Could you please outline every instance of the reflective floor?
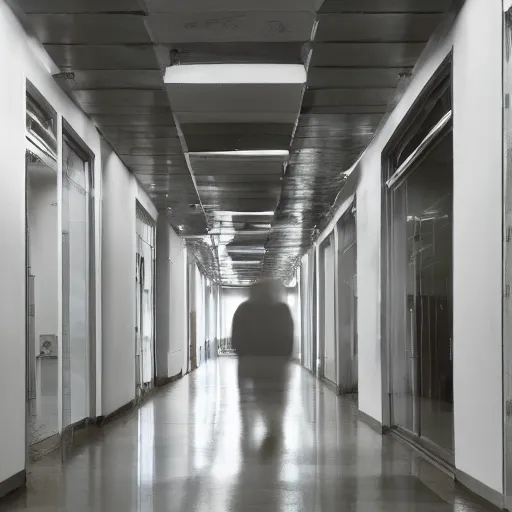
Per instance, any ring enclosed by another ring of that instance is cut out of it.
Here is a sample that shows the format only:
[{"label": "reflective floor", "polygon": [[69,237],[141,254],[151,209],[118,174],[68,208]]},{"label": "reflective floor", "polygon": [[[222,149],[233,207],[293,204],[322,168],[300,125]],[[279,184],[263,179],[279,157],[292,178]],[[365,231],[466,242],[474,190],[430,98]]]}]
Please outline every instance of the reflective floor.
[{"label": "reflective floor", "polygon": [[[225,358],[204,366],[193,374],[160,391],[141,409],[105,427],[62,466],[51,455],[31,466],[27,491],[2,503],[0,510],[138,512],[171,511],[175,512],[278,511],[331,512],[337,511],[442,512],[448,511],[467,512],[490,510],[456,487],[450,479],[416,456],[409,448],[390,438],[381,436],[359,420],[353,404],[347,400],[339,399],[304,370],[296,366],[291,368],[282,439],[271,447],[265,442],[266,430],[250,390],[238,391],[236,359]],[[267,410],[273,413],[273,397],[270,391],[266,396]],[[242,436],[242,417],[250,428]]]}]

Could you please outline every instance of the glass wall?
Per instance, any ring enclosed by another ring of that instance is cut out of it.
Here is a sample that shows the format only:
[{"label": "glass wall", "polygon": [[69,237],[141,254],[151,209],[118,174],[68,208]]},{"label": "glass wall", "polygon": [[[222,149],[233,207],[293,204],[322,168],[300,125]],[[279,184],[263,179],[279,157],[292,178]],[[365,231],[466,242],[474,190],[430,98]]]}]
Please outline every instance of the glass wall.
[{"label": "glass wall", "polygon": [[33,97],[29,95],[27,99],[26,166],[26,250],[27,272],[27,335],[26,339],[27,369],[27,400],[28,444],[33,445],[59,432],[59,423],[58,374],[59,370],[58,325],[59,312],[58,275],[58,246],[57,153],[57,142],[54,115]]},{"label": "glass wall", "polygon": [[418,437],[447,459],[451,459],[453,448],[453,340],[452,336],[453,298],[452,286],[453,258],[452,212],[453,196],[453,139],[451,129],[451,111],[443,113],[440,107],[446,104],[444,97],[429,114],[434,115],[437,107],[442,119],[415,148],[410,140],[408,153],[402,156],[402,161],[388,182],[390,193],[390,313],[391,410],[392,424]]}]

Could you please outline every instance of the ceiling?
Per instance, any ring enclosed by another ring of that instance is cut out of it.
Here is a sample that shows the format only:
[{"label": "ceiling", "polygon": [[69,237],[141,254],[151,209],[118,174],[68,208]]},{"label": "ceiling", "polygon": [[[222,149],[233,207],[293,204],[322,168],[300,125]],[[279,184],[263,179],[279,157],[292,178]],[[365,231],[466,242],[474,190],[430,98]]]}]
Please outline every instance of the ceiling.
[{"label": "ceiling", "polygon": [[[216,282],[245,285],[263,276],[288,279],[299,261],[331,214],[331,208],[347,177],[346,173],[368,145],[384,116],[395,106],[401,76],[408,76],[451,0],[139,0],[18,0],[37,36],[62,72],[74,72],[74,80],[55,78],[93,120],[130,170],[136,175],[160,211],[165,212],[176,231],[185,237],[201,268]],[[171,64],[234,63],[303,64],[309,72],[306,86],[294,84],[188,84],[164,85],[165,68]],[[206,154],[236,150],[289,150],[289,156],[235,156]]]}]

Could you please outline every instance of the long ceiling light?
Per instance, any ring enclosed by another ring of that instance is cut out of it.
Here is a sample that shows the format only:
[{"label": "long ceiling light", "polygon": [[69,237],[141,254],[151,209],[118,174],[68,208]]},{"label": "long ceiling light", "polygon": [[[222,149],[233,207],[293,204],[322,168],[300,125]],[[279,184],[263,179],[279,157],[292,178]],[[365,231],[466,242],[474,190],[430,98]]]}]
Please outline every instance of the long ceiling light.
[{"label": "long ceiling light", "polygon": [[185,64],[167,67],[164,78],[165,84],[304,84],[307,79],[306,69],[300,64]]},{"label": "long ceiling light", "polygon": [[273,211],[227,211],[221,210],[223,211],[218,211],[214,212],[214,217],[233,216],[239,217],[248,216],[274,216],[275,212]]},{"label": "long ceiling light", "polygon": [[189,152],[188,155],[194,157],[263,157],[280,157],[285,158],[289,156],[289,150],[234,150],[232,151],[223,151],[201,152]]},{"label": "long ceiling light", "polygon": [[253,255],[261,254],[265,254],[266,250],[265,251],[265,247],[251,246],[244,247],[242,246],[227,246],[227,249],[228,253],[233,254],[255,254]]},{"label": "long ceiling light", "polygon": [[[263,236],[268,236],[268,230],[253,230],[249,229],[243,230],[236,230],[232,229],[232,230],[222,228],[221,230],[216,230],[214,229],[209,231],[210,236],[229,236],[233,237],[239,235]],[[229,243],[230,240],[224,243]]]},{"label": "long ceiling light", "polygon": [[260,260],[244,260],[246,261],[240,260],[241,261],[236,260],[232,260],[231,263],[233,265],[259,265],[263,262]]}]

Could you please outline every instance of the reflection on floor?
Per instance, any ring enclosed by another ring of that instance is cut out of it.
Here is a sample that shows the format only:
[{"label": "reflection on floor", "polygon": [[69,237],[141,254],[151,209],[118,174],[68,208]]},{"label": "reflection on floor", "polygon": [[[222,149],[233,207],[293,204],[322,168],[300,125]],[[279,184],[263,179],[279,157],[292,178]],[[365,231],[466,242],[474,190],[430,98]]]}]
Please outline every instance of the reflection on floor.
[{"label": "reflection on floor", "polygon": [[417,457],[407,447],[388,437],[382,437],[359,420],[352,403],[338,398],[298,366],[292,367],[284,426],[284,437],[271,457],[261,457],[260,450],[266,427],[255,417],[252,433],[242,440],[240,407],[249,415],[257,416],[254,402],[245,393],[240,401],[236,378],[236,359],[224,358],[202,367],[191,375],[160,391],[138,411],[111,424],[98,432],[96,438],[82,448],[61,468],[55,459],[47,457],[32,467],[26,492],[0,505],[0,510],[65,511],[179,512],[278,511],[331,512],[346,511],[369,512],[427,512],[480,512],[488,510],[453,485],[453,481]]}]

